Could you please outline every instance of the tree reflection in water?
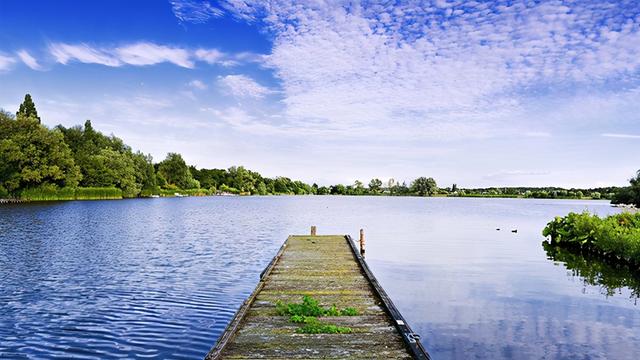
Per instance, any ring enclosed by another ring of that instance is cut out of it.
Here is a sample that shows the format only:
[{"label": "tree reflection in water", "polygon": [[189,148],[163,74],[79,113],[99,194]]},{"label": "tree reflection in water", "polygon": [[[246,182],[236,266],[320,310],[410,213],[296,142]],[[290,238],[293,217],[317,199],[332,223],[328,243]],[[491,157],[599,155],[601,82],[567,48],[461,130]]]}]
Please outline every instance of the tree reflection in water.
[{"label": "tree reflection in water", "polygon": [[583,279],[584,283],[593,286],[598,286],[602,291],[603,295],[612,296],[620,292],[621,289],[626,288],[630,289],[631,297],[636,305],[640,296],[640,269],[634,269],[625,264],[615,264],[610,261],[605,261],[597,256],[586,252],[582,252],[578,249],[569,249],[550,244],[548,241],[543,241],[542,245],[549,259],[555,261],[563,263],[567,270],[571,271],[573,276],[577,276]]}]

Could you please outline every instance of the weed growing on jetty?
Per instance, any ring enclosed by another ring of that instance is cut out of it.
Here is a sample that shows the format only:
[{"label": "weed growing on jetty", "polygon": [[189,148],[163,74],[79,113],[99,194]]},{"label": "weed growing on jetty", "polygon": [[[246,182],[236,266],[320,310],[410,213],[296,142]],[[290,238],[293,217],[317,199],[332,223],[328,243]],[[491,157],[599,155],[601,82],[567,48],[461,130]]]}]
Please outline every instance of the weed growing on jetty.
[{"label": "weed growing on jetty", "polygon": [[343,309],[339,309],[334,305],[328,308],[324,308],[320,306],[318,300],[306,295],[302,298],[302,303],[284,303],[281,301],[276,301],[276,312],[282,316],[290,316],[289,320],[294,323],[300,323],[305,325],[295,331],[299,333],[316,334],[324,333],[341,334],[351,333],[352,329],[348,327],[342,327],[331,324],[322,323],[318,318],[324,316],[354,316],[358,315],[358,311],[352,307],[348,307]]}]

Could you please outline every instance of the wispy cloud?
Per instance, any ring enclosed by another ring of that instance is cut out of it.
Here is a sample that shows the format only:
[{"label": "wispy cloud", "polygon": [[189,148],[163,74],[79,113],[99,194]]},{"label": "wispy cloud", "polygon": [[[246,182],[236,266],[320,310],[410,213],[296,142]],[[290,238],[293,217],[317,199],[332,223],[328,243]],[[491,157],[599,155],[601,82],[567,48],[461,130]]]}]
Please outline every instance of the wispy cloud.
[{"label": "wispy cloud", "polygon": [[15,62],[16,60],[12,57],[4,55],[0,52],[0,71],[6,71],[10,69]]},{"label": "wispy cloud", "polygon": [[636,134],[632,134],[614,133],[602,133],[604,134],[600,134],[604,137],[616,138],[633,139],[640,139],[640,135]]},{"label": "wispy cloud", "polygon": [[207,0],[171,0],[172,9],[174,14],[181,22],[202,23],[207,22],[209,19],[222,16],[225,13],[220,9],[211,5]]},{"label": "wispy cloud", "polygon": [[107,51],[100,49],[94,48],[86,44],[75,44],[53,43],[49,45],[49,51],[50,53],[58,63],[67,64],[73,61],[83,62],[81,63],[99,64],[113,67],[122,65],[122,62]]},{"label": "wispy cloud", "polygon": [[18,56],[23,63],[29,67],[34,70],[41,70],[42,68],[38,62],[28,51],[24,50],[21,50],[17,52]]},{"label": "wispy cloud", "polygon": [[221,52],[219,49],[205,49],[201,48],[196,50],[193,54],[197,60],[203,61],[209,64],[215,65],[214,64],[230,67],[246,63],[263,63],[267,59],[265,55],[248,52],[242,52],[233,54]]},{"label": "wispy cloud", "polygon": [[198,79],[194,80],[193,80],[188,83],[189,87],[199,90],[204,90],[208,88],[208,87],[205,83],[200,80],[196,80]]},{"label": "wispy cloud", "polygon": [[[243,52],[237,53],[225,53],[216,49],[207,49],[201,48],[193,50],[187,48],[164,45],[148,42],[138,42],[114,47],[106,47],[94,46],[83,43],[78,44],[56,43],[51,43],[48,48],[49,52],[57,63],[66,64],[77,62],[117,67],[125,65],[142,66],[153,65],[166,62],[185,68],[193,68],[196,61],[202,61],[211,64],[217,64],[228,67],[248,63],[262,61],[264,56],[259,54]],[[37,64],[37,60],[25,52],[26,56],[31,57],[25,61],[32,61],[32,64]]]},{"label": "wispy cloud", "polygon": [[172,63],[179,66],[187,68],[193,68],[194,64],[190,58],[190,52],[181,48],[159,45],[151,43],[137,43],[116,48],[114,51],[119,60],[126,64],[135,65],[151,65],[166,62]]},{"label": "wispy cloud", "polygon": [[227,75],[219,78],[218,82],[233,95],[237,97],[242,97],[261,98],[273,92],[272,90],[258,83],[253,79],[244,75]]},{"label": "wispy cloud", "polygon": [[295,1],[268,2],[247,0],[223,2],[221,6],[240,17],[259,21],[274,37],[273,50],[267,61],[282,82],[287,116],[302,125],[324,121],[327,128],[362,129],[404,129],[405,133],[429,136],[449,136],[439,130],[458,127],[499,129],[496,124],[510,125],[523,111],[529,96],[535,96],[534,89],[573,86],[589,86],[617,80],[640,70],[640,8],[637,2],[559,2],[496,1],[492,2],[440,1],[358,2],[316,2],[301,6]]},{"label": "wispy cloud", "polygon": [[549,132],[535,131],[530,131],[532,132],[528,132],[524,133],[525,136],[530,137],[537,137],[544,138],[551,137],[551,135]]},{"label": "wispy cloud", "polygon": [[549,171],[543,171],[521,170],[502,170],[497,172],[485,175],[485,178],[490,179],[499,179],[511,177],[522,177],[539,176],[543,176],[551,174]]}]

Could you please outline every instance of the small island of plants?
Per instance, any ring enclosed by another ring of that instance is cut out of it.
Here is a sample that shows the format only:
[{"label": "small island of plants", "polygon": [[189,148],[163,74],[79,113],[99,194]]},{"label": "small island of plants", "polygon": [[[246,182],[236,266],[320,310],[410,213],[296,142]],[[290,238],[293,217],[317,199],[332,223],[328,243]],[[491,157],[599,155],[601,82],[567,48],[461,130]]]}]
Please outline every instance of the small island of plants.
[{"label": "small island of plants", "polygon": [[582,213],[570,213],[564,217],[556,217],[553,221],[549,222],[543,231],[543,235],[550,238],[549,244],[562,246],[566,248],[592,253],[615,262],[624,262],[636,267],[640,267],[640,212],[634,214],[627,212],[608,216],[603,218],[586,211]]}]

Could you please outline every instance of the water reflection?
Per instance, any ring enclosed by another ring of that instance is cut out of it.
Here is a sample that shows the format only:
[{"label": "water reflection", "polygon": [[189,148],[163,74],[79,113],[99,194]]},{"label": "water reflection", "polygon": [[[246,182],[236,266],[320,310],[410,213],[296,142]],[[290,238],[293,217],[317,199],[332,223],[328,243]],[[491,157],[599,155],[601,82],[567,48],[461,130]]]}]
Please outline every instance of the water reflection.
[{"label": "water reflection", "polygon": [[367,232],[367,257],[373,271],[415,331],[419,333],[435,359],[632,359],[640,350],[640,311],[625,295],[638,287],[621,277],[621,296],[602,296],[600,287],[571,276],[563,266],[554,266],[541,246],[540,229],[554,216],[588,209],[603,216],[618,210],[601,201],[506,199],[350,197],[222,197],[25,204],[0,208],[0,359],[40,359],[63,358],[92,359],[202,359],[256,283],[259,275],[289,233],[308,233],[310,225],[317,225],[321,234],[357,234],[359,227]]},{"label": "water reflection", "polygon": [[637,304],[640,297],[640,271],[631,268],[627,265],[623,264],[614,264],[604,261],[598,257],[586,252],[579,252],[571,251],[562,247],[543,241],[542,245],[549,259],[557,262],[561,262],[568,271],[569,269],[572,276],[581,278],[584,282],[583,292],[586,291],[586,285],[596,286],[601,289],[601,293],[607,297],[630,292],[630,298],[634,300],[634,304]]}]

